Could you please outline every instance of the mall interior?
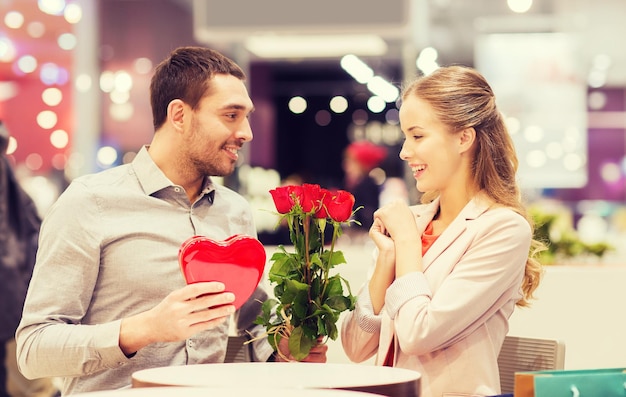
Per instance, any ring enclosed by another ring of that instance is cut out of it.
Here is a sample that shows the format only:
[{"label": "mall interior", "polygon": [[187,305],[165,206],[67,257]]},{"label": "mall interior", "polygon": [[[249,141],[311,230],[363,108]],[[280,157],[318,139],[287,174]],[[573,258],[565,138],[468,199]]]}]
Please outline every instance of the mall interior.
[{"label": "mall interior", "polygon": [[[557,339],[565,342],[565,369],[624,367],[626,323],[620,308],[626,298],[626,53],[619,37],[626,37],[626,2],[619,0],[386,0],[247,1],[181,0],[5,0],[0,1],[0,118],[11,134],[7,154],[25,190],[33,197],[42,216],[73,178],[126,163],[152,138],[153,130],[148,90],[153,67],[178,45],[201,45],[217,49],[236,61],[246,71],[248,88],[256,109],[250,118],[255,139],[246,146],[235,173],[221,181],[250,200],[260,238],[270,252],[281,240],[269,190],[291,179],[332,187],[342,186],[344,149],[352,142],[366,140],[386,148],[388,155],[372,172],[382,191],[381,201],[401,197],[414,204],[420,200],[413,179],[398,156],[403,139],[398,120],[399,95],[405,83],[442,65],[461,64],[477,68],[492,85],[520,159],[518,178],[527,205],[543,223],[553,251],[545,260],[545,277],[532,306],[516,310],[509,325],[511,335]],[[356,290],[365,281],[373,247],[366,237],[348,233],[340,243],[349,262],[341,270]],[[337,342],[328,351],[332,362],[347,362]]]}]

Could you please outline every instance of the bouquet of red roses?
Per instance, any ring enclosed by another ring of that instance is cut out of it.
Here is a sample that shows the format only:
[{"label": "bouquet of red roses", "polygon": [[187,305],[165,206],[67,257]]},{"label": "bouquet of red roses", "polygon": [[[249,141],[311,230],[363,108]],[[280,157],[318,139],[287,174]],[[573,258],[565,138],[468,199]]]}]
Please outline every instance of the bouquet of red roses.
[{"label": "bouquet of red roses", "polygon": [[[354,310],[355,298],[351,292],[348,281],[338,274],[330,275],[332,268],[346,262],[343,253],[339,250],[335,250],[335,244],[342,231],[342,225],[351,223],[355,200],[352,194],[343,190],[331,191],[314,184],[304,184],[279,187],[270,191],[281,220],[286,220],[295,252],[288,252],[282,244],[271,258],[272,265],[269,272],[270,283],[274,285],[274,299],[267,300],[262,306],[262,313],[255,322],[266,327],[270,344],[277,350],[278,343],[282,337],[289,336],[289,351],[296,360],[303,360],[321,336],[334,340],[338,337],[337,322],[342,311]],[[325,244],[325,233],[329,221],[332,226],[332,237],[328,249]]]}]

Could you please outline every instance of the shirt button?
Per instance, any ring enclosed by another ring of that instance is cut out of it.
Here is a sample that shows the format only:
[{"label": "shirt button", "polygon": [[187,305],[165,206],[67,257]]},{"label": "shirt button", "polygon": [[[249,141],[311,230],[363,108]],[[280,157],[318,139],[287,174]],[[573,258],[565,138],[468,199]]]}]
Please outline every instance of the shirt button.
[{"label": "shirt button", "polygon": [[194,342],[192,340],[188,340],[187,343],[187,344],[189,348],[193,348],[194,346]]},{"label": "shirt button", "polygon": [[175,192],[179,193],[181,190],[181,188],[180,187],[176,187],[174,188]]}]

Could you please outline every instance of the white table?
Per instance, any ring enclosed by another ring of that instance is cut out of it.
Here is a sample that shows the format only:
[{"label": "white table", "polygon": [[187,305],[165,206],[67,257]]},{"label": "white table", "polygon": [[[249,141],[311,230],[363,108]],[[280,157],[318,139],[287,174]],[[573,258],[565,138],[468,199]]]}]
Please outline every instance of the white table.
[{"label": "white table", "polygon": [[295,393],[293,389],[283,388],[278,388],[240,387],[235,386],[229,387],[152,387],[112,390],[74,394],[73,397],[210,397],[322,397],[372,397],[372,394],[360,392],[344,390],[334,390],[330,389],[324,390],[309,389],[299,390]]},{"label": "white table", "polygon": [[295,389],[331,389],[360,391],[395,397],[419,397],[421,376],[418,372],[405,369],[353,364],[329,364],[290,362],[288,363],[234,363],[193,365],[155,368],[138,371],[132,375],[132,384],[134,388],[172,386],[213,387],[231,387],[244,384],[251,385],[260,389],[277,387]]}]

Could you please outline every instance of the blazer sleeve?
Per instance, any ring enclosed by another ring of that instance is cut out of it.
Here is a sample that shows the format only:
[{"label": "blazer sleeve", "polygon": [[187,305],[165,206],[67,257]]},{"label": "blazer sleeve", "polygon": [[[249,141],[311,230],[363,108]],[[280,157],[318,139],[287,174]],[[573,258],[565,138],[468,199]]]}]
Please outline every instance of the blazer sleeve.
[{"label": "blazer sleeve", "polygon": [[354,362],[362,362],[372,357],[378,350],[382,316],[373,314],[373,308],[366,283],[362,288],[357,297],[357,303],[354,311],[348,312],[343,319],[341,330],[341,340],[344,351],[350,360]]},{"label": "blazer sleeve", "polygon": [[520,288],[531,241],[531,230],[525,219],[508,208],[492,209],[476,219],[467,221],[467,229],[431,263],[425,272],[445,272],[439,285],[428,287],[428,276],[420,272],[412,273],[395,280],[386,292],[385,309],[393,321],[400,346],[404,353],[422,355],[448,347],[471,333],[486,322],[506,305],[520,298]]}]

